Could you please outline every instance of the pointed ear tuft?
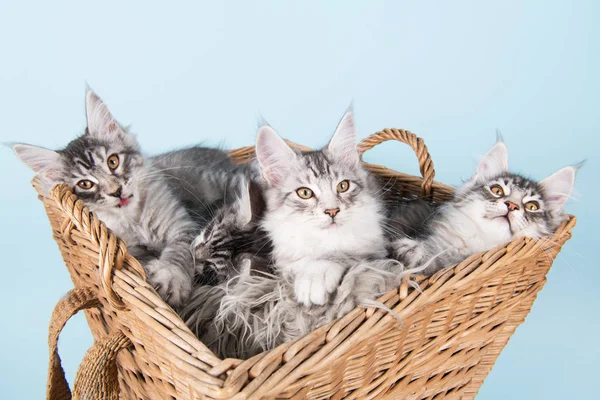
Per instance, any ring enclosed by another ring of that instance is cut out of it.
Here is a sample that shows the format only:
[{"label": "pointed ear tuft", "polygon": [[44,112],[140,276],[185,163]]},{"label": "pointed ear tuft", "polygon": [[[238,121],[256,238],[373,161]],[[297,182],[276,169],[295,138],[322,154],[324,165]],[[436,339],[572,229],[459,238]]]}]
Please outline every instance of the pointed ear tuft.
[{"label": "pointed ear tuft", "polygon": [[344,115],[337,127],[326,149],[330,153],[338,160],[345,162],[349,165],[353,166],[358,165],[360,160],[356,144],[356,137],[353,111],[352,113],[351,107]]},{"label": "pointed ear tuft", "polygon": [[559,213],[570,196],[574,186],[576,172],[580,165],[564,167],[563,168],[540,182],[540,184],[544,190],[544,203],[549,209]]},{"label": "pointed ear tuft", "polygon": [[111,114],[108,108],[104,103],[91,89],[86,92],[86,114],[87,118],[88,132],[90,135],[105,138],[113,137],[116,135],[124,136],[126,132]]},{"label": "pointed ear tuft", "polygon": [[35,172],[49,183],[54,183],[59,180],[63,169],[63,166],[60,154],[54,151],[41,147],[25,144],[13,144],[12,147],[18,157]]},{"label": "pointed ear tuft", "polygon": [[488,152],[482,159],[478,166],[473,179],[484,180],[492,178],[508,171],[508,154],[506,146],[502,141],[498,141]]},{"label": "pointed ear tuft", "polygon": [[278,185],[287,177],[290,171],[290,163],[295,159],[296,155],[294,152],[276,132],[272,127],[267,125],[259,128],[255,147],[256,155],[261,171],[262,175],[270,185]]}]

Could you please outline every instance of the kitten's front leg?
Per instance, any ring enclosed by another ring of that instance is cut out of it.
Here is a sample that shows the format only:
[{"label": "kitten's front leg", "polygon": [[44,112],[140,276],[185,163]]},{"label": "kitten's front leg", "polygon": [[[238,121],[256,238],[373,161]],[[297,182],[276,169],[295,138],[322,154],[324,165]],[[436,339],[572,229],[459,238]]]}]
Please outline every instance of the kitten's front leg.
[{"label": "kitten's front leg", "polygon": [[158,259],[152,260],[145,265],[148,281],[165,301],[171,306],[176,309],[182,306],[189,296],[192,288],[193,266],[193,260],[189,245],[189,241],[183,241],[169,245],[165,248]]},{"label": "kitten's front leg", "polygon": [[299,303],[307,306],[314,305],[324,305],[328,300],[330,294],[334,292],[337,288],[344,272],[345,267],[333,261],[325,260],[304,259],[290,264],[290,268],[294,278],[294,287],[296,298]]}]

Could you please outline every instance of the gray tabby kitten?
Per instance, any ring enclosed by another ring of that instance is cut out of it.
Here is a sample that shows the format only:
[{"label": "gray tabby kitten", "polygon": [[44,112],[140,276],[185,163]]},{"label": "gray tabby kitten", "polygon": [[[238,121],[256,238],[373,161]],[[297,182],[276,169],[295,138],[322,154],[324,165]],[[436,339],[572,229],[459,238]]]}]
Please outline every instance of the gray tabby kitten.
[{"label": "gray tabby kitten", "polygon": [[113,232],[126,241],[129,252],[143,263],[149,282],[166,301],[175,308],[180,307],[190,294],[194,272],[193,261],[190,244],[201,228],[198,223],[209,216],[211,204],[223,196],[225,182],[212,178],[211,171],[232,170],[233,166],[224,152],[197,147],[169,153],[145,161],[134,135],[130,133],[116,121],[100,98],[90,90],[86,96],[87,132],[71,142],[62,150],[54,151],[26,144],[15,144],[13,148],[17,155],[40,176],[48,188],[57,183],[65,183],[72,187],[75,193]]},{"label": "gray tabby kitten", "polygon": [[383,207],[377,195],[378,185],[361,165],[356,145],[354,120],[352,112],[348,111],[342,119],[328,145],[322,150],[304,153],[291,149],[270,126],[262,126],[257,134],[256,152],[261,174],[265,182],[265,197],[267,209],[260,225],[273,242],[273,257],[276,271],[285,279],[293,282],[295,299],[302,305],[324,305],[336,290],[349,266],[361,260],[385,258],[386,254],[386,243],[382,226]]},{"label": "gray tabby kitten", "polygon": [[475,253],[486,251],[511,241],[520,236],[526,236],[538,239],[552,234],[563,219],[562,208],[572,192],[577,167],[570,166],[560,170],[539,183],[508,171],[508,157],[506,145],[500,139],[482,159],[473,177],[457,189],[453,200],[441,206],[439,211],[425,221],[422,237],[400,238],[393,243],[396,257],[410,267],[423,268],[424,262],[434,258],[423,270],[426,275],[432,274],[444,267],[458,262]]},{"label": "gray tabby kitten", "polygon": [[250,260],[253,269],[266,272],[270,271],[272,244],[265,232],[260,227],[260,220],[265,210],[266,205],[260,185],[252,179],[248,178],[247,182],[242,183],[236,200],[225,205],[215,212],[213,217],[208,224],[192,244],[197,269],[204,272],[200,280],[201,284],[215,284],[226,281],[240,273],[240,268],[244,260]]}]

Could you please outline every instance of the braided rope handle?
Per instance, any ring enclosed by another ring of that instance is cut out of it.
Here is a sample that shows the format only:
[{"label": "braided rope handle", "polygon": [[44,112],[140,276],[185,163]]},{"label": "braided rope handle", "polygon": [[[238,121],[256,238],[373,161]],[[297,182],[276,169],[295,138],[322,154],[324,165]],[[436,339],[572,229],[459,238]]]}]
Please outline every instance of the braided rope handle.
[{"label": "braided rope handle", "polygon": [[385,141],[394,140],[407,144],[413,149],[418,159],[420,172],[423,179],[421,186],[421,196],[431,196],[432,186],[434,181],[435,173],[433,162],[426,146],[422,138],[407,130],[401,129],[391,129],[387,128],[369,136],[361,141],[358,146],[359,153],[362,157],[366,151]]},{"label": "braided rope handle", "polygon": [[110,334],[93,345],[86,353],[76,375],[72,394],[65,377],[57,347],[58,338],[67,321],[80,310],[99,307],[100,303],[94,291],[89,288],[78,288],[70,290],[67,295],[58,302],[53,312],[49,328],[49,336],[48,340],[50,352],[46,396],[47,400],[94,399],[119,400],[119,388],[116,358],[119,351],[131,344],[130,340],[121,332]]}]

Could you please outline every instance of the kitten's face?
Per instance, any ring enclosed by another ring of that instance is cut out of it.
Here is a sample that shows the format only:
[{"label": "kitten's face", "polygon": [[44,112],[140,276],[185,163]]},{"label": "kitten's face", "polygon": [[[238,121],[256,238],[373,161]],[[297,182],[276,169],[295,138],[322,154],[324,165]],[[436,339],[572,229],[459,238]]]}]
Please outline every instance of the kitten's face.
[{"label": "kitten's face", "polygon": [[369,189],[368,175],[356,164],[352,164],[339,160],[329,151],[313,152],[295,155],[289,162],[290,173],[271,191],[272,197],[271,206],[278,208],[290,222],[317,230],[336,230],[354,222],[358,219],[367,218],[363,213],[365,207],[370,207],[375,201]]},{"label": "kitten's face", "polygon": [[133,210],[138,206],[139,194],[138,180],[141,176],[144,159],[139,150],[135,137],[119,125],[102,101],[93,92],[88,91],[86,98],[86,106],[88,125],[86,133],[69,143],[64,150],[54,151],[30,145],[17,144],[13,147],[18,156],[36,172],[48,186],[63,182],[72,187],[74,191],[93,212],[118,212],[122,210]]},{"label": "kitten's face", "polygon": [[516,174],[508,173],[507,149],[503,143],[498,143],[483,159],[475,175],[458,190],[455,200],[456,207],[478,221],[484,232],[495,232],[498,237],[505,237],[514,238],[520,236],[528,236],[536,239],[550,234],[555,230],[562,220],[562,207],[570,195],[574,181],[575,167],[567,167],[539,183]]},{"label": "kitten's face", "polygon": [[86,134],[70,143],[65,150],[59,151],[64,165],[63,176],[63,181],[73,188],[75,193],[95,212],[116,210],[122,208],[136,208],[139,199],[138,180],[141,176],[144,159],[137,148],[118,138],[114,140],[103,140]]},{"label": "kitten's face", "polygon": [[292,258],[301,257],[303,253],[323,254],[330,252],[365,252],[369,249],[378,252],[382,242],[382,206],[376,195],[377,191],[374,183],[361,165],[356,145],[353,115],[348,111],[341,121],[328,145],[321,151],[302,153],[292,150],[277,134],[272,128],[267,126],[260,128],[257,138],[256,151],[261,173],[267,183],[266,198],[268,211],[263,225],[275,243],[276,252],[287,253]]}]

